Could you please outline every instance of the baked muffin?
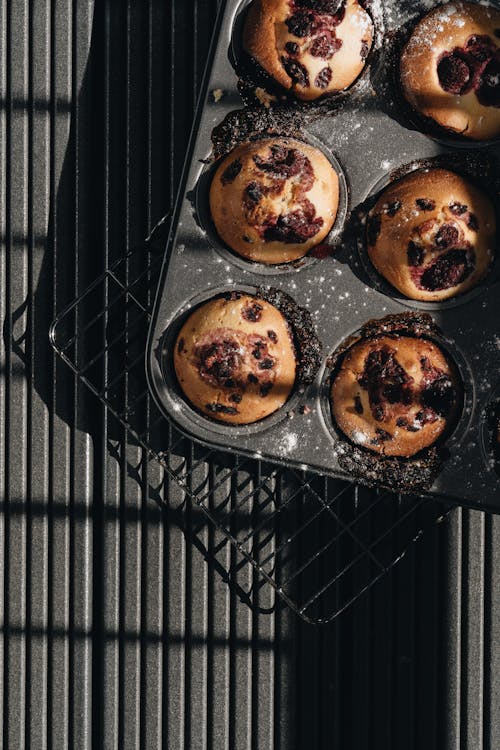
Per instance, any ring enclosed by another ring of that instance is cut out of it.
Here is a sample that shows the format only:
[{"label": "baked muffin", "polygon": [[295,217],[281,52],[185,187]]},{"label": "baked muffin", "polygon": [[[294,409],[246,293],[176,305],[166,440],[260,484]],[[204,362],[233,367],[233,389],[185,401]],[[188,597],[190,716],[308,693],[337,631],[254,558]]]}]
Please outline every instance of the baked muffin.
[{"label": "baked muffin", "polygon": [[218,234],[229,247],[244,258],[267,264],[278,264],[296,260],[305,256],[310,249],[323,241],[333,226],[337,214],[339,199],[339,182],[337,174],[324,154],[317,149],[302,142],[286,138],[273,138],[244,144],[233,150],[220,164],[211,183],[210,194],[210,210]]},{"label": "baked muffin", "polygon": [[291,394],[296,378],[296,354],[288,323],[280,311],[265,300],[244,294],[236,293],[213,299],[197,308],[187,319],[177,337],[174,352],[174,367],[180,387],[191,404],[204,415],[229,424],[249,424],[268,416],[282,407]]},{"label": "baked muffin", "polygon": [[302,100],[314,100],[321,96],[338,92],[347,88],[358,78],[364,67],[373,42],[374,31],[371,18],[357,0],[345,0],[336,11],[338,3],[331,0],[253,0],[245,22],[243,42],[246,52],[285,89],[292,90],[295,96]]},{"label": "baked muffin", "polygon": [[442,350],[434,343],[427,339],[395,334],[361,340],[347,351],[332,385],[331,392],[332,414],[339,428],[354,444],[385,456],[409,458],[432,446],[442,437],[457,416],[458,392],[455,372]]},{"label": "baked muffin", "polygon": [[469,290],[481,281],[489,269],[493,259],[496,237],[496,219],[493,205],[485,195],[458,174],[440,168],[434,168],[427,170],[418,170],[393,183],[382,193],[368,218],[367,227],[368,254],[377,271],[398,290],[411,299],[434,302],[448,299]]},{"label": "baked muffin", "polygon": [[423,18],[416,27],[402,53],[400,72],[404,95],[413,108],[449,131],[471,139],[486,140],[500,137],[500,10],[474,3],[453,2],[436,8]]}]

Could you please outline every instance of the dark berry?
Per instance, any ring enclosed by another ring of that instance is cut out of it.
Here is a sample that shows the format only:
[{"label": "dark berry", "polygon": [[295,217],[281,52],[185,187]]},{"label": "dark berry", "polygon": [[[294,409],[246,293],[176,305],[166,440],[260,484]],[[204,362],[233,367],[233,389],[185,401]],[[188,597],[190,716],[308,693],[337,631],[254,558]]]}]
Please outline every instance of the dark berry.
[{"label": "dark berry", "polygon": [[394,217],[399,210],[401,209],[402,205],[401,201],[397,200],[396,200],[386,206],[385,210],[388,215],[392,217]]},{"label": "dark berry", "polygon": [[198,360],[198,368],[201,377],[214,385],[222,386],[226,386],[226,382],[233,377],[235,372],[239,369],[241,361],[240,348],[238,341],[226,338],[222,339],[217,339],[212,343],[208,343],[197,346],[195,350],[195,355]]},{"label": "dark berry", "polygon": [[285,47],[286,51],[291,55],[295,55],[299,52],[299,48],[300,49],[298,44],[294,42],[286,42]]},{"label": "dark berry", "polygon": [[452,224],[444,224],[437,233],[434,241],[436,246],[443,249],[453,247],[458,242],[460,235],[458,228]]},{"label": "dark berry", "polygon": [[179,354],[182,354],[185,342],[183,338],[180,338],[178,342],[177,350]]},{"label": "dark berry", "polygon": [[224,171],[221,177],[221,181],[223,185],[226,185],[234,181],[234,180],[242,169],[242,163],[240,159],[236,159],[228,165],[228,166]]},{"label": "dark berry", "polygon": [[364,411],[360,396],[356,394],[354,401],[354,407],[357,414],[362,415]]},{"label": "dark berry", "polygon": [[461,94],[469,82],[471,77],[471,71],[467,63],[460,57],[454,54],[444,53],[438,65],[438,75],[441,87],[448,93],[456,95]]},{"label": "dark berry", "polygon": [[244,191],[244,203],[247,207],[251,209],[255,207],[259,202],[263,196],[263,186],[256,182],[252,180],[247,186]]},{"label": "dark berry", "polygon": [[378,439],[382,442],[387,442],[392,440],[393,438],[391,434],[384,430],[380,428],[376,428],[376,432]]},{"label": "dark berry", "polygon": [[242,399],[242,395],[238,393],[235,393],[230,395],[229,400],[235,403],[241,403]]},{"label": "dark berry", "polygon": [[320,71],[316,77],[314,82],[316,87],[323,89],[327,88],[332,78],[332,71],[329,67],[325,67]]},{"label": "dark berry", "polygon": [[476,215],[472,213],[470,213],[467,219],[467,225],[470,230],[477,232],[479,229],[479,223],[478,219]]},{"label": "dark berry", "polygon": [[420,198],[416,200],[416,204],[419,209],[423,211],[431,211],[435,209],[436,205],[435,201],[428,199],[424,198]]},{"label": "dark berry", "polygon": [[268,370],[273,369],[274,365],[274,361],[270,358],[266,358],[260,362],[258,366],[260,370]]},{"label": "dark berry", "polygon": [[385,414],[384,402],[392,404],[399,403],[410,404],[412,400],[412,387],[413,380],[395,358],[394,353],[389,347],[385,346],[383,348],[372,351],[366,358],[363,372],[358,378],[358,382],[361,387],[368,391],[369,400],[373,415],[376,421],[383,421]]},{"label": "dark berry", "polygon": [[495,50],[495,46],[487,35],[472,35],[466,42],[464,49],[470,57],[472,57],[475,62],[479,63],[483,63],[491,58]]},{"label": "dark berry", "polygon": [[313,30],[315,22],[315,14],[305,11],[299,11],[287,19],[285,23],[290,33],[299,38],[310,36]]},{"label": "dark berry", "polygon": [[330,35],[324,34],[314,40],[308,50],[312,56],[327,60],[331,59],[338,50],[340,50],[343,44],[342,40],[336,38]]},{"label": "dark berry", "polygon": [[260,389],[260,393],[262,397],[266,397],[269,393],[271,390],[273,386],[272,382],[265,382],[261,384]]},{"label": "dark berry", "polygon": [[283,57],[280,59],[285,70],[294,83],[301,86],[306,87],[309,85],[309,77],[306,68],[297,61],[290,58]]},{"label": "dark berry", "polygon": [[455,389],[449,377],[443,375],[422,391],[422,402],[424,406],[441,416],[447,416],[450,412],[454,405],[456,400],[456,396]]},{"label": "dark berry", "polygon": [[258,383],[258,379],[253,373],[249,373],[247,378],[249,382],[253,384],[257,384]]},{"label": "dark berry", "polygon": [[276,221],[266,227],[263,234],[265,241],[270,242],[275,241],[287,244],[302,244],[316,235],[320,230],[324,223],[323,218],[315,216],[315,207],[307,200],[303,200],[303,209],[298,209],[292,212],[278,216]]},{"label": "dark berry", "polygon": [[434,423],[438,420],[438,416],[434,410],[429,407],[426,407],[417,413],[415,419],[418,422],[423,426],[429,423]]},{"label": "dark berry", "polygon": [[238,410],[234,407],[229,407],[223,404],[217,403],[206,404],[206,409],[213,413],[221,413],[229,415],[234,415],[238,414]]},{"label": "dark berry", "polygon": [[422,265],[424,261],[425,256],[425,252],[424,248],[420,247],[412,241],[409,242],[407,253],[409,267],[418,267]]},{"label": "dark berry", "polygon": [[263,306],[256,302],[252,302],[244,307],[241,313],[243,318],[249,322],[257,322],[260,320]]},{"label": "dark berry", "polygon": [[453,214],[458,216],[462,216],[463,214],[467,212],[469,206],[455,202],[451,204],[450,205],[450,209]]},{"label": "dark berry", "polygon": [[469,258],[466,250],[455,250],[448,252],[441,256],[430,266],[426,269],[421,278],[420,283],[422,288],[431,291],[448,289],[458,285],[467,279],[473,271],[474,266]]},{"label": "dark berry", "polygon": [[375,214],[369,217],[367,225],[367,236],[368,242],[370,246],[374,246],[376,244],[381,228],[381,217],[379,214]]},{"label": "dark berry", "polygon": [[266,157],[257,155],[252,158],[259,170],[268,174],[277,180],[288,179],[297,175],[301,175],[301,183],[304,191],[310,190],[314,182],[314,172],[310,160],[300,150],[293,148],[288,148],[280,144],[275,144],[270,147],[271,154]]},{"label": "dark berry", "polygon": [[276,333],[273,330],[269,330],[267,333],[268,338],[274,343],[276,344],[278,341],[278,337]]},{"label": "dark berry", "polygon": [[500,107],[500,60],[494,58],[487,65],[482,75],[476,94],[481,104],[488,106]]}]

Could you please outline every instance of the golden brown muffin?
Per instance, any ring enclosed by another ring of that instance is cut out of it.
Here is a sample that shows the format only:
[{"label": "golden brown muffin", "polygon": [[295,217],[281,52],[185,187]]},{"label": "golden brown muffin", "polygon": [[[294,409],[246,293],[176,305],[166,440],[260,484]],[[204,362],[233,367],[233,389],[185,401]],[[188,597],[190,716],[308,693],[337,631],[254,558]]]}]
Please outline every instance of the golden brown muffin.
[{"label": "golden brown muffin", "polygon": [[296,97],[303,100],[313,100],[325,94],[332,94],[346,89],[358,78],[364,67],[373,42],[373,24],[369,15],[356,0],[346,0],[335,13],[337,3],[327,0],[253,0],[245,24],[243,41],[246,52],[252,57],[285,89],[291,89]]},{"label": "golden brown muffin", "polygon": [[402,54],[400,71],[403,90],[406,98],[413,108],[449,131],[476,140],[487,140],[500,137],[500,10],[473,3],[453,2],[434,9],[416,26]]},{"label": "golden brown muffin", "polygon": [[455,418],[458,400],[456,379],[453,368],[440,348],[429,340],[393,335],[358,341],[346,354],[331,389],[332,413],[339,428],[355,444],[384,455],[408,458],[433,445],[443,434]]},{"label": "golden brown muffin", "polygon": [[211,418],[231,424],[249,424],[268,416],[284,405],[291,393],[296,379],[296,354],[287,321],[278,309],[266,301],[249,295],[235,293],[210,300],[194,311],[184,324],[177,338],[174,353],[174,366],[179,384],[186,397],[197,410]]},{"label": "golden brown muffin", "polygon": [[493,206],[487,197],[463,178],[452,172],[439,168],[418,170],[392,184],[381,194],[368,219],[367,240],[369,257],[378,272],[397,289],[411,299],[434,302],[448,299],[469,290],[481,281],[489,269],[493,259],[496,237],[496,218]]},{"label": "golden brown muffin", "polygon": [[324,154],[317,149],[297,140],[282,138],[273,138],[245,144],[233,150],[218,167],[210,187],[210,209],[215,226],[221,239],[238,254],[250,260],[268,264],[277,264],[296,260],[305,256],[310,249],[323,241],[333,226],[337,214],[339,199],[339,182],[337,174]]}]

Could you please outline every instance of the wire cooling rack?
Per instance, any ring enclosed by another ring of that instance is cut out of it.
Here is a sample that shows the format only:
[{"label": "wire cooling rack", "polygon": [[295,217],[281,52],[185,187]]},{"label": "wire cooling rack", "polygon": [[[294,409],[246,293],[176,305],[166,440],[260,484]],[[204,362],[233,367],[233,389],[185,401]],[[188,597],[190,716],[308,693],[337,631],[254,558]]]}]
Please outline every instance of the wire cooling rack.
[{"label": "wire cooling rack", "polygon": [[[51,343],[61,357],[128,431],[130,440],[145,448],[150,459],[160,462],[168,476],[180,486],[186,499],[201,509],[216,529],[210,554],[217,564],[218,554],[229,541],[238,552],[228,570],[226,561],[218,567],[230,583],[238,580],[239,593],[248,603],[264,609],[277,606],[276,595],[308,623],[329,623],[379,580],[402,558],[409,547],[432,525],[443,519],[448,508],[435,500],[376,491],[310,473],[273,466],[257,460],[207,449],[190,441],[161,415],[148,391],[144,361],[146,340],[154,294],[163,256],[168,218],[163,219],[141,247],[119,259],[78,296],[55,320],[50,331]],[[247,589],[242,588],[241,566],[252,566]]]}]

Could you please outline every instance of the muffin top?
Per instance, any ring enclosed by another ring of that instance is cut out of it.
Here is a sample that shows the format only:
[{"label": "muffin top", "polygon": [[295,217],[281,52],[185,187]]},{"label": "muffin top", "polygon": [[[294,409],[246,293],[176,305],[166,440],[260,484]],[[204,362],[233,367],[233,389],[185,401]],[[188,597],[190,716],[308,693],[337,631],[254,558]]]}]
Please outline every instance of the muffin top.
[{"label": "muffin top", "polygon": [[240,145],[224,158],[216,171],[210,187],[210,208],[213,221],[220,237],[231,249],[249,260],[269,264],[277,264],[296,260],[304,256],[313,247],[323,241],[335,222],[339,200],[339,182],[337,174],[324,154],[319,150],[301,141],[287,138],[273,138],[260,140]]},{"label": "muffin top", "polygon": [[254,0],[249,9],[244,30],[244,48],[281,86],[292,91],[297,98],[304,100],[314,100],[321,96],[341,91],[350,86],[362,72],[373,42],[373,21],[357,0],[345,0],[338,10],[338,3],[330,0]]},{"label": "muffin top", "polygon": [[449,131],[471,139],[484,140],[500,137],[500,10],[476,3],[453,2],[435,8],[418,23],[402,53],[400,72],[403,91],[409,103],[418,111]]},{"label": "muffin top", "polygon": [[383,455],[409,458],[434,444],[446,431],[455,417],[458,403],[457,381],[454,369],[439,346],[428,339],[399,335],[388,335],[360,341],[348,350],[333,381],[331,389],[332,414],[339,428],[354,444]]},{"label": "muffin top", "polygon": [[488,197],[460,175],[440,167],[426,170],[418,170],[393,183],[383,191],[368,218],[367,227],[368,254],[377,271],[396,288],[411,299],[434,302],[451,298],[472,288],[485,276],[492,263],[496,240],[496,220],[494,208]]},{"label": "muffin top", "polygon": [[276,411],[287,401],[295,384],[296,374],[296,354],[291,331],[285,318],[276,307],[262,299],[242,293],[232,293],[209,301],[199,307],[188,317],[177,337],[174,352],[174,367],[180,387],[187,398],[196,409],[208,417],[231,424],[247,424],[260,420]]}]

